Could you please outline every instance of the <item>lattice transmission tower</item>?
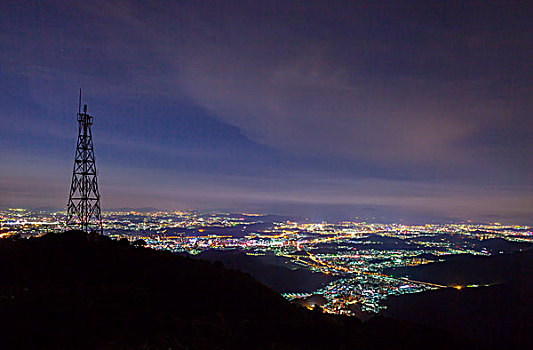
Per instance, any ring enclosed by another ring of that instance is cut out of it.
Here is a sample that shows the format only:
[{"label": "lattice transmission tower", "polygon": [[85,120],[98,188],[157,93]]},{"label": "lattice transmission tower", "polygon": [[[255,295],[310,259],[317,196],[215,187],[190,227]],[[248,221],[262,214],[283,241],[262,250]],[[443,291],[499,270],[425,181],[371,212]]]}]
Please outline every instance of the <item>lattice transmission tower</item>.
[{"label": "lattice transmission tower", "polygon": [[97,174],[91,128],[93,121],[93,117],[87,114],[87,106],[85,103],[82,114],[81,109],[81,90],[80,88],[79,103],[79,107],[77,116],[78,124],[78,137],[70,192],[67,209],[66,226],[71,229],[77,229],[88,233],[91,232],[103,233],[103,229],[101,216],[100,197],[98,187]]}]

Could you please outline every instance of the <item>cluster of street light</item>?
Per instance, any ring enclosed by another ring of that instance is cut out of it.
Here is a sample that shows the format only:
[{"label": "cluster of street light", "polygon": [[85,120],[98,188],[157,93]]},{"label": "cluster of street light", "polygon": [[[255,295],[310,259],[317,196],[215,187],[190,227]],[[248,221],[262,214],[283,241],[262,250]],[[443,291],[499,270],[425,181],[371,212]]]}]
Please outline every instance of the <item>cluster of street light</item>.
[{"label": "cluster of street light", "polygon": [[[313,295],[320,295],[325,299],[321,306],[327,312],[351,315],[361,312],[379,312],[384,306],[383,301],[390,296],[448,287],[422,281],[416,281],[403,277],[394,277],[385,273],[385,269],[425,264],[441,260],[445,255],[460,254],[489,255],[499,253],[482,243],[494,238],[502,238],[509,241],[533,243],[533,235],[531,227],[502,225],[497,223],[487,224],[439,224],[423,225],[381,224],[361,222],[317,223],[266,219],[262,214],[201,213],[193,211],[166,211],[148,212],[126,211],[110,211],[103,214],[105,233],[113,238],[133,240],[143,239],[149,248],[194,254],[211,249],[222,250],[239,249],[250,255],[274,254],[285,259],[289,267],[307,269],[313,272],[335,276],[333,281],[311,293],[296,290],[283,296],[292,300],[308,298]],[[0,210],[0,238],[15,235],[26,237],[64,230],[64,212],[33,211],[21,209]]]}]

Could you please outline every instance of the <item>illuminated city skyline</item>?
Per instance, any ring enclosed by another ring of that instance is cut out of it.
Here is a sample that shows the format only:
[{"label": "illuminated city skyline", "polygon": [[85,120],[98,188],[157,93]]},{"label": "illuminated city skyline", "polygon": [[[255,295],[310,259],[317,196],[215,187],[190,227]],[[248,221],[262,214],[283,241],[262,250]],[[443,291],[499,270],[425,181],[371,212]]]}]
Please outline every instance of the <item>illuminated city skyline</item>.
[{"label": "illuminated city skyline", "polygon": [[[330,277],[314,288],[296,286],[294,290],[283,288],[283,295],[290,300],[300,300],[304,303],[315,295],[323,298],[322,308],[329,313],[361,316],[361,312],[370,314],[383,311],[386,300],[392,296],[446,288],[470,288],[485,287],[500,282],[476,276],[462,283],[441,281],[437,276],[424,280],[413,278],[396,269],[443,262],[452,257],[468,255],[473,256],[491,256],[530,249],[533,242],[533,231],[531,227],[515,225],[465,223],[413,225],[354,222],[348,221],[332,223],[325,222],[293,221],[289,218],[250,213],[205,213],[186,211],[163,212],[109,211],[103,213],[105,234],[116,239],[126,239],[131,242],[142,240],[147,247],[206,258],[202,253],[237,251],[256,259],[263,257],[274,259],[276,264],[286,269],[308,271],[315,275]],[[4,238],[16,235],[23,237],[41,236],[47,233],[64,231],[65,212],[30,211],[22,209],[0,210],[0,237]]]}]

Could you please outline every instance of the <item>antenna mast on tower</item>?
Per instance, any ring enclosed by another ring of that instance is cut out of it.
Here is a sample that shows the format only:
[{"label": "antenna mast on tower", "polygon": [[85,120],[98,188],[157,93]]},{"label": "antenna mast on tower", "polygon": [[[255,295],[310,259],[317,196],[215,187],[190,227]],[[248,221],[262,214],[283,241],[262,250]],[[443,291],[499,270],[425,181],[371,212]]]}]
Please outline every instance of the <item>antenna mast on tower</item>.
[{"label": "antenna mast on tower", "polygon": [[82,114],[81,109],[81,90],[80,88],[79,103],[79,108],[77,116],[78,124],[78,137],[70,192],[67,209],[67,215],[66,224],[69,229],[78,229],[88,233],[94,231],[99,233],[103,233],[103,229],[101,216],[100,197],[97,180],[97,175],[92,137],[91,126],[93,123],[93,117],[87,114],[87,106],[85,103]]}]

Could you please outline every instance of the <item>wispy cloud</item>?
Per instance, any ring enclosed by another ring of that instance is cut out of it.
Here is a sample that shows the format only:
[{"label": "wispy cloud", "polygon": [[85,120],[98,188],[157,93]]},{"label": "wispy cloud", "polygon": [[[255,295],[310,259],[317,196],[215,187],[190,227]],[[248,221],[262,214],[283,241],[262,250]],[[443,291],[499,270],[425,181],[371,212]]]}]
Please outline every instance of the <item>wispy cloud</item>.
[{"label": "wispy cloud", "polygon": [[[216,2],[144,3],[95,1],[91,2],[59,2],[40,6],[4,5],[7,15],[0,23],[2,41],[6,41],[0,61],[6,99],[1,108],[2,129],[12,128],[11,144],[22,143],[26,149],[46,138],[66,141],[65,117],[51,117],[75,109],[77,87],[84,86],[100,114],[102,166],[112,170],[102,180],[113,206],[130,197],[141,205],[223,206],[227,203],[246,206],[261,202],[263,206],[300,205],[391,206],[432,213],[486,215],[497,213],[531,214],[532,162],[531,75],[531,51],[524,44],[531,27],[522,13],[520,3],[480,6],[428,5],[418,1],[407,4],[355,2],[348,4],[313,1],[302,4],[279,2]],[[168,129],[193,127],[183,122],[182,116],[199,119],[198,126],[208,125],[212,132],[199,140],[225,140],[201,147],[186,137],[188,130],[174,134]],[[2,162],[13,170],[4,177],[3,191],[17,197],[9,185],[22,187],[38,179],[14,173],[18,163],[3,156]],[[128,187],[122,180],[125,173],[137,180]],[[200,167],[181,167],[186,160],[204,165]],[[39,123],[40,113],[50,116],[47,123]],[[135,161],[153,169],[136,169]],[[205,122],[212,117],[220,123]]]}]

